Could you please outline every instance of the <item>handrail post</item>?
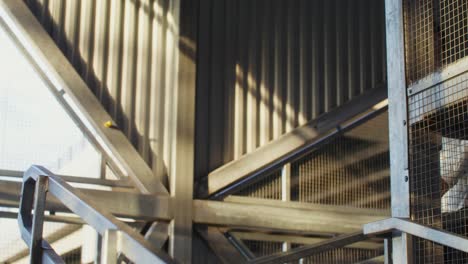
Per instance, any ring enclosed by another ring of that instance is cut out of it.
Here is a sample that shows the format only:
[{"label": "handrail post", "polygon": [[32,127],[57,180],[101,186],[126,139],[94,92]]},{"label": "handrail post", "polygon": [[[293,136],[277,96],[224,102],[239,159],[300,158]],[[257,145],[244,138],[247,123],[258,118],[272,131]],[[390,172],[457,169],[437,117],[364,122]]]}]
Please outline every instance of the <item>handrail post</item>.
[{"label": "handrail post", "polygon": [[101,256],[101,263],[117,263],[118,255],[118,251],[117,238],[118,232],[119,231],[110,229],[105,231],[102,241]]},{"label": "handrail post", "polygon": [[43,248],[42,248],[44,216],[45,206],[48,187],[48,176],[39,176],[35,184],[34,203],[34,213],[32,221],[32,226],[30,246],[30,263],[42,263]]}]

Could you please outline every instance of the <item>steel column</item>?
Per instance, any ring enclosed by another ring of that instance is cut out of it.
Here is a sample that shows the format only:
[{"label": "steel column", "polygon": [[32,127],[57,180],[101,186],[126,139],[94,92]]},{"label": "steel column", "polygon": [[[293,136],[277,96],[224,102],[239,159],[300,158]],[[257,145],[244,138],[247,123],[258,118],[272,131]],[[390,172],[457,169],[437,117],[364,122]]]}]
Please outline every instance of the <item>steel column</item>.
[{"label": "steel column", "polygon": [[[410,196],[409,189],[408,156],[407,101],[406,92],[404,40],[404,28],[403,5],[402,0],[385,0],[386,29],[388,85],[389,115],[390,165],[391,163],[391,193],[392,215],[394,217],[408,218],[410,215]],[[410,238],[406,235],[396,235],[393,240],[393,256],[398,258],[397,263],[410,263],[411,261],[407,249],[409,245]]]},{"label": "steel column", "polygon": [[177,45],[175,53],[177,65],[176,86],[176,102],[174,110],[175,114],[175,120],[173,120],[175,136],[175,140],[172,145],[173,149],[172,170],[170,173],[170,192],[173,199],[173,220],[170,225],[169,252],[178,262],[185,263],[191,263],[192,259],[192,232],[193,189],[194,177],[195,153],[195,122],[196,84],[196,58],[197,30],[199,2],[192,0],[179,0],[171,2],[175,28],[179,30],[175,37]]}]

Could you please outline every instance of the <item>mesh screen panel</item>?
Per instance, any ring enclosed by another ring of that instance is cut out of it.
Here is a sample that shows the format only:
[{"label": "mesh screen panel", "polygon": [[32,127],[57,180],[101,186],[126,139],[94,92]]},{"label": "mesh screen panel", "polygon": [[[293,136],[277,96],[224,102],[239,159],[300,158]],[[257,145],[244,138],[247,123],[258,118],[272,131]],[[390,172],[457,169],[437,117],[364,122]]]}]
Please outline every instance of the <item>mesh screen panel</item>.
[{"label": "mesh screen panel", "polygon": [[432,73],[438,69],[446,66],[464,57],[468,54],[468,3],[464,0],[405,0],[405,4],[406,56],[406,66],[408,83],[413,83]]},{"label": "mesh screen panel", "polygon": [[[356,263],[361,262],[375,258],[382,255],[381,250],[362,249],[354,248],[338,248],[333,250],[328,251],[312,256],[302,259],[300,263],[303,264],[326,264],[335,264]],[[382,261],[376,260],[371,263],[383,263]]]},{"label": "mesh screen panel", "polygon": [[268,199],[281,200],[282,190],[281,174],[281,170],[272,174],[255,183],[251,184],[237,193],[236,194],[241,196],[245,196],[257,198],[263,198]]},{"label": "mesh screen panel", "polygon": [[[345,205],[359,208],[382,209],[390,209],[390,191],[388,137],[388,118],[387,113],[383,113],[360,126],[336,138],[327,144],[322,146],[303,157],[291,163],[291,200],[301,202],[334,205]],[[238,195],[270,199],[281,199],[281,170],[279,170],[262,179],[262,180],[250,185],[236,193]]]},{"label": "mesh screen panel", "polygon": [[[335,205],[374,209],[390,209],[390,191],[388,137],[388,118],[387,113],[383,113],[378,116],[344,134],[297,160],[291,163],[291,200],[297,202]],[[303,259],[301,263],[355,263],[381,255],[381,250],[371,250],[359,248],[341,248]],[[245,196],[269,199],[281,199],[281,187],[282,174],[281,170],[271,174],[260,181],[250,185],[235,194]],[[243,240],[244,244],[258,257],[281,252],[283,243],[266,241]],[[296,247],[301,245],[294,244],[291,246]]]},{"label": "mesh screen panel", "polygon": [[[373,259],[377,257],[382,256],[383,248],[379,247],[372,248],[366,248],[350,247],[348,248],[338,248],[330,250],[317,254],[299,260],[287,262],[290,263],[312,263],[321,264],[323,263],[334,264],[355,263]],[[256,257],[260,257],[282,252],[283,252],[283,243],[279,242],[248,240],[243,240],[243,242]],[[292,249],[303,246],[305,245],[293,243],[290,245]],[[381,259],[374,259],[376,260],[370,263],[380,263]]]},{"label": "mesh screen panel", "polygon": [[390,207],[390,189],[388,139],[387,135],[388,127],[388,118],[387,113],[383,113],[337,138],[297,161],[292,163],[292,183],[291,198],[295,201],[333,205],[343,205],[361,208],[386,209]]},{"label": "mesh screen panel", "polygon": [[255,257],[260,257],[282,252],[283,247],[283,243],[281,242],[262,241],[250,240],[243,240],[243,242],[248,249],[253,253]]},{"label": "mesh screen panel", "polygon": [[[468,74],[463,74],[409,97],[408,105],[410,120],[409,142],[410,166],[411,217],[422,224],[439,228],[468,237],[468,203],[467,199],[468,187],[468,133],[466,125],[468,118]],[[414,239],[415,263],[468,263],[468,254],[419,239]]]}]

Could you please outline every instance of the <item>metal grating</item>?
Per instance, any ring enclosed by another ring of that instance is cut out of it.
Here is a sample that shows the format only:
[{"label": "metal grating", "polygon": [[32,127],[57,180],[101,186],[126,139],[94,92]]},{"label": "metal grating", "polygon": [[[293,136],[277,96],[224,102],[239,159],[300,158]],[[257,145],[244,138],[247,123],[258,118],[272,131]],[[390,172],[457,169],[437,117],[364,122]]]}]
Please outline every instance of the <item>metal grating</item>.
[{"label": "metal grating", "polygon": [[[408,106],[410,119],[409,143],[410,165],[411,217],[422,224],[439,228],[468,237],[468,210],[467,206],[468,180],[468,131],[466,125],[466,121],[468,117],[468,74],[461,75],[425,90],[410,97]],[[419,239],[415,239],[414,246],[415,263],[468,263],[468,254]]]},{"label": "metal grating", "polygon": [[406,0],[405,2],[406,60],[407,78],[408,84],[413,83],[450,64],[468,55],[468,3],[463,0]]}]

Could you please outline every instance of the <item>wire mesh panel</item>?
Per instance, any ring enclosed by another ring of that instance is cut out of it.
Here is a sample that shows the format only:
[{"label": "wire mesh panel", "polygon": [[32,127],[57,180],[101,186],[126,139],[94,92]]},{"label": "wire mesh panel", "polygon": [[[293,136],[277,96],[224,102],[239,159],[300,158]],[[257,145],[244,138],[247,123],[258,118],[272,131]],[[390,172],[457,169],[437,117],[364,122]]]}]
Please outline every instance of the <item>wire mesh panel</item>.
[{"label": "wire mesh panel", "polygon": [[[468,236],[468,134],[466,123],[468,119],[468,74],[464,74],[413,95],[409,98],[410,134],[409,132],[411,211],[411,215],[413,219],[425,225],[443,229],[464,236]],[[468,254],[416,238],[414,247],[416,263],[468,263]]]},{"label": "wire mesh panel", "polygon": [[282,187],[281,174],[281,170],[276,172],[275,172],[259,181],[250,185],[236,193],[236,195],[252,197],[278,200],[282,200]]},{"label": "wire mesh panel", "polygon": [[242,241],[248,249],[252,252],[255,257],[260,257],[269,255],[284,251],[283,250],[283,243],[281,242],[264,241],[250,240],[244,240]]},{"label": "wire mesh panel", "polygon": [[382,255],[382,250],[365,249],[353,248],[338,248],[318,254],[303,259],[298,263],[305,264],[348,264],[369,261],[368,263],[383,263],[382,259],[378,258]]},{"label": "wire mesh panel", "polygon": [[[412,95],[408,99],[408,107],[410,124],[409,133],[411,216],[414,220],[423,224],[466,236],[468,235],[467,201],[468,181],[468,136],[465,128],[468,106],[468,74],[462,74],[444,82],[433,81],[433,86]],[[463,0],[404,0],[406,65],[408,88],[422,79],[431,80],[425,77],[436,75],[444,68],[458,62],[468,55],[468,2]],[[468,254],[424,240],[414,238],[414,263],[468,263]]]},{"label": "wire mesh panel", "polygon": [[389,167],[388,138],[386,132],[388,128],[388,115],[383,113],[335,139],[299,160],[292,163],[292,187],[291,192],[292,200],[302,202],[333,205],[342,205],[360,208],[381,209],[386,209],[390,207],[390,190]]},{"label": "wire mesh panel", "polygon": [[[350,206],[359,208],[380,209],[390,209],[390,189],[388,139],[387,135],[388,127],[388,118],[387,113],[383,113],[360,126],[334,139],[327,144],[322,146],[303,157],[291,163],[290,187],[291,201],[320,204]],[[282,178],[281,169],[239,191],[237,195],[280,200],[282,191]]]},{"label": "wire mesh panel", "polygon": [[464,0],[405,0],[406,53],[407,73],[408,84],[413,83],[429,75],[437,70],[450,64],[468,55],[468,3]]}]

